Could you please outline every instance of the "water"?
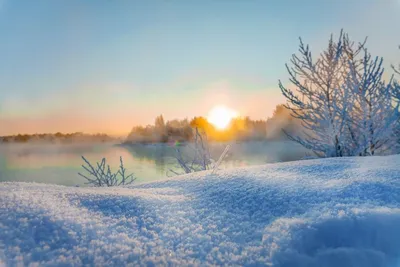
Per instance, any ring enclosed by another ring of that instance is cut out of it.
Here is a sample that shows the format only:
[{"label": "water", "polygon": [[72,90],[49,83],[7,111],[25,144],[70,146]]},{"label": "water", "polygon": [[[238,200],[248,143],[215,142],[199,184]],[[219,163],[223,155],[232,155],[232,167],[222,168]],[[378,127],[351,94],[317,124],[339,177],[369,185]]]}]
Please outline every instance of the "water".
[{"label": "water", "polygon": [[[77,174],[83,171],[81,165],[83,164],[82,155],[86,157],[91,163],[99,162],[104,156],[112,168],[117,169],[119,165],[119,159],[121,155],[128,172],[133,172],[138,182],[153,181],[167,177],[167,170],[176,168],[176,162],[173,156],[175,151],[169,146],[164,144],[124,146],[109,143],[107,144],[0,144],[0,181],[18,181],[57,184],[71,186],[85,186],[85,179]],[[290,141],[278,141],[276,142],[259,142],[233,143],[227,156],[221,165],[221,168],[227,168],[256,165],[274,162],[281,162],[301,159],[306,155],[307,151],[298,145]],[[212,157],[217,159],[227,144],[213,144],[211,148]]]}]

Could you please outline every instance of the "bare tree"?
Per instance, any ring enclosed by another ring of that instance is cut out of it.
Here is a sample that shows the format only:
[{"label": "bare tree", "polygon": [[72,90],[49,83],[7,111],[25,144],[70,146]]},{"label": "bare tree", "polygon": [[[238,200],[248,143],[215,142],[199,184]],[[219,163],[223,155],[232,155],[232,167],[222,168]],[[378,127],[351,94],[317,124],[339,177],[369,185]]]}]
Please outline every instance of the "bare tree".
[{"label": "bare tree", "polygon": [[175,146],[175,159],[177,160],[178,166],[177,166],[180,171],[170,169],[167,174],[168,176],[186,174],[200,171],[211,170],[213,174],[218,168],[220,164],[225,157],[230,147],[229,145],[225,147],[225,149],[217,161],[213,160],[210,153],[209,142],[205,131],[196,127],[194,130],[194,139],[193,143],[186,146],[189,150],[185,154],[179,146]]},{"label": "bare tree", "polygon": [[[193,130],[195,131],[194,140],[193,144],[189,144],[185,147],[190,149],[185,153],[183,153],[182,148],[178,146],[174,146],[175,152],[175,157],[181,170],[184,173],[190,173],[200,171],[208,170],[212,169],[214,161],[211,158],[207,136],[204,130],[200,130],[197,127]],[[172,169],[169,171],[175,175],[181,175],[182,172],[178,172]]]},{"label": "bare tree", "polygon": [[80,173],[77,173],[88,181],[87,183],[96,187],[101,187],[105,186],[109,187],[114,186],[128,185],[133,183],[137,179],[131,174],[127,175],[125,167],[124,168],[122,157],[120,157],[120,165],[119,170],[115,173],[111,171],[110,165],[106,165],[106,160],[104,157],[99,164],[98,161],[94,167],[83,155],[82,158],[87,166],[82,165],[83,169],[88,172],[89,175],[85,175]]}]

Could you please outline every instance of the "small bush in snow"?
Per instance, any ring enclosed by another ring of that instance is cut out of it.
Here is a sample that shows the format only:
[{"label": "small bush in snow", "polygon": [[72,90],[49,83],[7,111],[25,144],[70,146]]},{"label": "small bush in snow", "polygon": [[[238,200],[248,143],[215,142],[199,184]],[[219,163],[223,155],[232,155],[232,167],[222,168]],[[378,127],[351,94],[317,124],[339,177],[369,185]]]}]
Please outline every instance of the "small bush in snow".
[{"label": "small bush in snow", "polygon": [[229,144],[225,149],[217,161],[213,160],[210,153],[208,139],[205,131],[200,131],[196,126],[195,131],[193,144],[188,145],[189,150],[187,153],[183,153],[182,149],[179,147],[175,147],[175,158],[178,163],[178,168],[181,171],[177,171],[170,169],[167,175],[169,176],[174,175],[178,175],[208,170],[212,170],[212,174],[217,170],[220,164],[226,155],[230,147]]},{"label": "small bush in snow", "polygon": [[104,157],[101,162],[97,162],[94,167],[83,155],[82,158],[87,166],[83,165],[82,166],[88,173],[90,175],[86,175],[79,173],[77,173],[88,181],[87,183],[96,187],[106,187],[126,185],[132,184],[136,179],[132,174],[126,175],[126,170],[123,164],[122,156],[120,159],[120,166],[118,172],[112,172],[110,166],[106,164],[106,160]]}]

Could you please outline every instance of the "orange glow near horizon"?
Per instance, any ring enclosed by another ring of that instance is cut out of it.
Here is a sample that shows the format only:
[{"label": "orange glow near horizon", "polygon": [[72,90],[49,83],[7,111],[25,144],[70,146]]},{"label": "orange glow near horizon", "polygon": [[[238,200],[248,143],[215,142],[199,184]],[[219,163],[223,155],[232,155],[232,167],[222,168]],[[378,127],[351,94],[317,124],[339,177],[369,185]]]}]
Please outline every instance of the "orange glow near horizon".
[{"label": "orange glow near horizon", "polygon": [[[77,94],[82,101],[90,103],[99,103],[93,106],[77,105],[70,105],[71,101],[64,103],[56,97],[50,102],[58,104],[60,108],[56,109],[51,106],[47,107],[45,102],[41,102],[30,111],[26,110],[21,111],[16,108],[20,106],[16,104],[0,111],[0,136],[23,134],[48,133],[68,133],[81,132],[90,134],[103,133],[115,136],[126,136],[134,126],[144,126],[153,124],[156,117],[161,113],[166,121],[176,119],[192,118],[201,116],[205,118],[220,131],[228,128],[232,118],[240,116],[248,116],[252,119],[265,119],[272,115],[274,108],[285,101],[279,91],[268,88],[249,94],[236,90],[233,85],[218,83],[209,87],[205,86],[197,94],[189,95],[182,95],[185,101],[176,101],[173,95],[164,97],[162,101],[156,97],[141,103],[129,104],[130,98],[124,96],[124,102],[115,96],[102,96],[106,93],[97,94],[91,101],[86,95],[91,95],[83,91]],[[105,103],[101,100],[105,97],[115,100]],[[222,88],[216,93],[216,88]]]},{"label": "orange glow near horizon", "polygon": [[215,106],[209,113],[207,119],[210,123],[214,125],[217,129],[222,130],[227,128],[232,119],[238,116],[237,112],[222,105],[218,105],[220,106]]}]

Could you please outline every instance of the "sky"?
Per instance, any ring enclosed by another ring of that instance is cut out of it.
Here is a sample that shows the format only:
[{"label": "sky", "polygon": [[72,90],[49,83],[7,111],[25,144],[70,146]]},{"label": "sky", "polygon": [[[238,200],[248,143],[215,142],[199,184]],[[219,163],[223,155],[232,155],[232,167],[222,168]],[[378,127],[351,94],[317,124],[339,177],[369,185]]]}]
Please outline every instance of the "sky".
[{"label": "sky", "polygon": [[287,82],[288,76],[284,65],[297,50],[300,36],[308,43],[315,54],[321,53],[332,33],[337,36],[342,28],[357,42],[368,36],[368,47],[373,56],[384,56],[387,75],[391,75],[390,64],[400,63],[400,31],[400,0],[205,0],[197,1],[175,0],[148,0],[144,1],[118,0],[77,1],[73,0],[0,0],[0,135],[23,133],[64,132],[101,132],[118,135],[127,134],[134,125],[152,124],[156,115],[163,114],[165,119],[205,116],[215,105],[225,105],[242,115],[257,119],[265,119],[270,116],[276,105],[285,101],[278,87],[278,79]]}]

